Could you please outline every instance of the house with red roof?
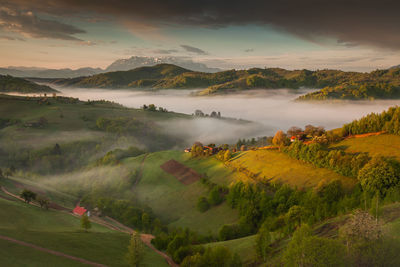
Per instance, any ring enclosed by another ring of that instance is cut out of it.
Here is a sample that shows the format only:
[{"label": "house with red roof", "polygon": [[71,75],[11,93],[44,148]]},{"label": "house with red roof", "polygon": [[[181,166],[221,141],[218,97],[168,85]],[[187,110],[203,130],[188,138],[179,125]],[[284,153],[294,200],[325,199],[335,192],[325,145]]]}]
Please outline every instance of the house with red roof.
[{"label": "house with red roof", "polygon": [[79,215],[81,216],[87,212],[87,211],[84,207],[80,207],[78,204],[73,210],[73,212],[74,214]]}]

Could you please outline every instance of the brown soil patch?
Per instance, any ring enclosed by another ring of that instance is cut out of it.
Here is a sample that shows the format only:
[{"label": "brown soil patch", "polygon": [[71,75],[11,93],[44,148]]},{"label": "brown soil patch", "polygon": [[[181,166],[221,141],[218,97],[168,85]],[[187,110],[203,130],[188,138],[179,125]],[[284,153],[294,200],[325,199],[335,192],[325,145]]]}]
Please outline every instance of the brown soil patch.
[{"label": "brown soil patch", "polygon": [[180,182],[186,185],[189,185],[195,182],[201,178],[201,177],[197,172],[190,168],[180,163],[175,160],[169,160],[160,166],[164,171],[172,175],[177,178]]}]

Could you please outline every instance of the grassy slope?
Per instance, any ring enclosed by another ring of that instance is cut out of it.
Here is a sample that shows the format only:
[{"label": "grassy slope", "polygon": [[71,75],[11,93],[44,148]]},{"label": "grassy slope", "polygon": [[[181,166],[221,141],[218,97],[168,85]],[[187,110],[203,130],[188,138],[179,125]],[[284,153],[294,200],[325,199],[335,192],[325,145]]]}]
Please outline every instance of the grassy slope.
[{"label": "grassy slope", "polygon": [[344,140],[331,146],[331,147],[343,149],[347,152],[353,153],[360,152],[367,152],[371,156],[378,156],[393,157],[398,160],[400,160],[400,136],[396,135],[384,134],[382,135],[365,137],[363,138],[353,138]]},{"label": "grassy slope", "polygon": [[[92,229],[87,233],[81,231],[79,218],[74,217],[68,214],[52,211],[45,211],[33,206],[29,206],[21,202],[0,199],[0,234],[8,236],[12,238],[20,240],[68,254],[111,266],[128,266],[124,258],[129,240],[129,235],[113,231],[96,224],[92,224]],[[5,242],[1,240],[0,261],[6,260],[7,264],[2,266],[82,266],[82,265],[69,260],[15,245],[9,245]],[[145,260],[148,266],[167,266],[162,257],[147,248],[146,247]]]},{"label": "grassy slope", "polygon": [[[43,184],[37,183],[33,181],[28,180],[14,177],[10,177],[9,179],[2,179],[0,184],[6,187],[8,191],[14,194],[19,195],[21,191],[25,188],[33,191],[40,195],[44,195],[52,202],[54,202],[64,207],[73,209],[78,201],[78,198],[62,192],[56,190],[56,189],[47,186]],[[20,187],[16,186],[15,182],[19,183]]]},{"label": "grassy slope", "polygon": [[330,170],[322,168],[317,168],[309,164],[293,159],[281,152],[268,150],[259,150],[257,151],[249,151],[241,153],[229,161],[229,166],[236,168],[242,167],[256,174],[258,174],[257,179],[267,179],[273,182],[287,183],[292,186],[296,186],[299,188],[305,188],[317,185],[322,178],[328,180],[340,179],[345,187],[350,187],[354,185],[356,181],[350,178],[342,176]]},{"label": "grassy slope", "polygon": [[82,102],[74,104],[59,103],[50,98],[51,105],[40,105],[35,101],[24,98],[12,98],[0,96],[0,118],[19,119],[23,122],[37,121],[41,117],[45,117],[49,122],[48,126],[42,129],[26,128],[20,125],[15,125],[0,130],[4,143],[12,143],[37,147],[40,143],[40,146],[53,145],[57,142],[61,144],[67,142],[79,140],[99,140],[106,133],[94,130],[96,119],[103,116],[110,117],[129,117],[149,121],[158,121],[175,118],[190,118],[189,116],[182,114],[175,113],[149,112],[137,109],[129,109],[110,104],[101,104],[87,105]]},{"label": "grassy slope", "polygon": [[[196,206],[199,196],[208,196],[208,190],[199,181],[187,186],[182,184],[174,177],[161,169],[160,165],[171,159],[174,159],[185,164],[188,162],[188,166],[192,167],[197,164],[189,159],[184,153],[176,151],[165,151],[153,153],[148,155],[144,163],[143,177],[134,190],[135,195],[142,201],[149,205],[160,218],[169,222],[171,226],[182,227],[189,227],[202,233],[207,233],[210,231],[214,233],[224,224],[235,222],[238,218],[236,211],[231,209],[225,204],[214,207],[204,213],[197,211]],[[142,156],[137,158],[130,158],[124,161],[124,165],[132,166],[133,167],[137,166],[142,159]],[[216,182],[225,178],[218,176],[214,176],[210,179]],[[203,164],[207,165],[210,163],[200,161],[199,165]],[[201,168],[194,168],[202,174]]]},{"label": "grassy slope", "polygon": [[251,235],[253,236],[249,236],[242,238],[227,241],[217,242],[207,244],[207,246],[213,247],[218,246],[222,246],[226,247],[233,253],[238,253],[240,257],[244,263],[247,263],[253,260],[256,256],[255,247],[256,235]]}]

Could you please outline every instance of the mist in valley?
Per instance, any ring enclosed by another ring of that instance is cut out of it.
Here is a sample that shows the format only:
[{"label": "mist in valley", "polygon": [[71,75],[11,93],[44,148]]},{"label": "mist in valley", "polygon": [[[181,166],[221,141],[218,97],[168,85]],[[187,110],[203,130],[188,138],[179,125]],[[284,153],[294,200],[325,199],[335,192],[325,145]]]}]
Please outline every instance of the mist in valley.
[{"label": "mist in valley", "polygon": [[213,111],[219,111],[223,117],[227,117],[251,121],[255,123],[240,123],[233,121],[208,118],[201,118],[194,120],[176,120],[159,123],[170,133],[175,134],[183,138],[188,142],[197,141],[223,143],[234,142],[239,138],[248,138],[261,136],[272,135],[279,129],[287,130],[291,126],[303,127],[308,124],[323,126],[327,129],[339,128],[345,123],[352,121],[372,112],[380,112],[399,103],[399,100],[351,101],[314,102],[302,102],[294,101],[297,97],[314,90],[308,89],[252,90],[234,94],[200,97],[192,95],[197,90],[171,90],[149,91],[115,90],[68,88],[56,88],[66,96],[76,97],[82,100],[96,100],[103,99],[113,101],[132,108],[139,108],[145,104],[153,104],[178,113],[192,114],[198,109],[209,115]]}]

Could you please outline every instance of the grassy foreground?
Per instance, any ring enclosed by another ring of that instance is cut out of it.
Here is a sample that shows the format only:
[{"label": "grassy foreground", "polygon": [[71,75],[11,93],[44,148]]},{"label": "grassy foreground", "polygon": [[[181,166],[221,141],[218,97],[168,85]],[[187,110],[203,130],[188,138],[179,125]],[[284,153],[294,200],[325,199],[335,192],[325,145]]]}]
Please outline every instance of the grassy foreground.
[{"label": "grassy foreground", "polygon": [[[81,258],[110,266],[128,266],[125,260],[125,255],[129,241],[129,235],[111,230],[103,226],[92,223],[92,229],[87,233],[80,230],[80,219],[61,212],[43,210],[23,203],[18,201],[9,201],[0,198],[0,235],[2,235]],[[0,261],[2,266],[83,266],[82,264],[74,261],[18,245],[5,241],[0,241]],[[146,247],[144,263],[147,266],[168,266],[162,257]]]}]

